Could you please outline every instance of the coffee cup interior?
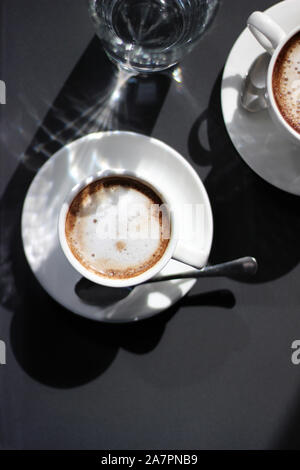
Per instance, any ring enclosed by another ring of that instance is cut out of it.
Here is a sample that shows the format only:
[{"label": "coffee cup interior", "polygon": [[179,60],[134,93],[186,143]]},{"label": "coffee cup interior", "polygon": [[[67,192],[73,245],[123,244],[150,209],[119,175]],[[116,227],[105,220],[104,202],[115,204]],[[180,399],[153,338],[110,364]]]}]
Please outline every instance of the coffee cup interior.
[{"label": "coffee cup interior", "polygon": [[61,209],[59,217],[59,237],[62,250],[73,267],[84,277],[95,283],[112,287],[122,287],[135,285],[144,282],[157,274],[171,258],[176,246],[176,227],[175,218],[170,204],[165,195],[151,183],[131,172],[124,170],[109,170],[90,177],[75,187],[67,197]]}]

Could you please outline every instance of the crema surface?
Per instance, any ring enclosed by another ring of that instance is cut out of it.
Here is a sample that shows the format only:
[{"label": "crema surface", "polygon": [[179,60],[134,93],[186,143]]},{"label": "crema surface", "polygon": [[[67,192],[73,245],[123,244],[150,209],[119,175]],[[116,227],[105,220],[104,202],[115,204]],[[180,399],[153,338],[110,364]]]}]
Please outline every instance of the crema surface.
[{"label": "crema surface", "polygon": [[159,197],[154,191],[141,183],[129,178],[117,177],[119,178],[108,178],[91,183],[78,194],[71,204],[66,221],[66,236],[71,251],[81,264],[90,271],[102,276],[114,278],[126,278],[136,276],[153,266],[162,256],[168,244],[168,238],[164,238],[163,227],[166,213]]},{"label": "crema surface", "polygon": [[280,53],[276,62],[273,73],[273,89],[276,102],[283,117],[297,132],[300,132],[300,33],[298,33],[289,40]]}]

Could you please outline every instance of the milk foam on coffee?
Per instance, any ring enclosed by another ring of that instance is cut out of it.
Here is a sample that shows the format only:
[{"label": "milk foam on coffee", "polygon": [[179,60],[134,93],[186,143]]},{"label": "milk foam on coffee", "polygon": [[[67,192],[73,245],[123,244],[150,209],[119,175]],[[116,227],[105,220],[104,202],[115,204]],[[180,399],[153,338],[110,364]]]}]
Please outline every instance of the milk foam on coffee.
[{"label": "milk foam on coffee", "polygon": [[300,33],[298,33],[292,37],[283,48],[278,57],[275,64],[273,74],[273,89],[276,102],[281,113],[284,118],[296,131],[300,133]]},{"label": "milk foam on coffee", "polygon": [[73,254],[84,267],[98,275],[111,278],[129,278],[139,275],[157,263],[165,251],[169,240],[165,235],[163,224],[168,219],[164,217],[165,212],[161,210],[162,200],[154,191],[140,182],[127,177],[110,177],[93,182],[82,190],[74,199],[69,209],[66,220],[66,236],[68,244]]}]

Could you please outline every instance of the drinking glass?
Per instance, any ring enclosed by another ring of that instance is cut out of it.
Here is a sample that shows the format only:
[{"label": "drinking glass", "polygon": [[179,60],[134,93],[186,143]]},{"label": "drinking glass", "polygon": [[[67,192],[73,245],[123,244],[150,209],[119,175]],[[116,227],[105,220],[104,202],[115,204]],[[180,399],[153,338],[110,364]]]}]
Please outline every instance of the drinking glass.
[{"label": "drinking glass", "polygon": [[89,12],[98,34],[109,57],[121,67],[133,72],[154,72],[169,68],[181,60],[183,56],[191,51],[211,22],[216,12],[219,0],[89,0]]}]

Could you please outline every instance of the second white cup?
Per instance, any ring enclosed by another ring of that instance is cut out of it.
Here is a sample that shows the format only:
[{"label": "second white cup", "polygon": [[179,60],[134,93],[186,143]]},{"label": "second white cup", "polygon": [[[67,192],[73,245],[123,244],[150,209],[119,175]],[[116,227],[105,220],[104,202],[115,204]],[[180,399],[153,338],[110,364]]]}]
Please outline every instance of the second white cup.
[{"label": "second white cup", "polygon": [[280,53],[289,40],[300,31],[300,26],[295,28],[287,34],[278,24],[265,13],[257,11],[251,14],[247,21],[247,26],[256,39],[267,52],[272,55],[267,74],[267,89],[269,105],[269,110],[272,120],[283,133],[296,144],[300,145],[300,135],[287,121],[283,116],[279,109],[275,99],[273,87],[273,74],[277,59]]}]

